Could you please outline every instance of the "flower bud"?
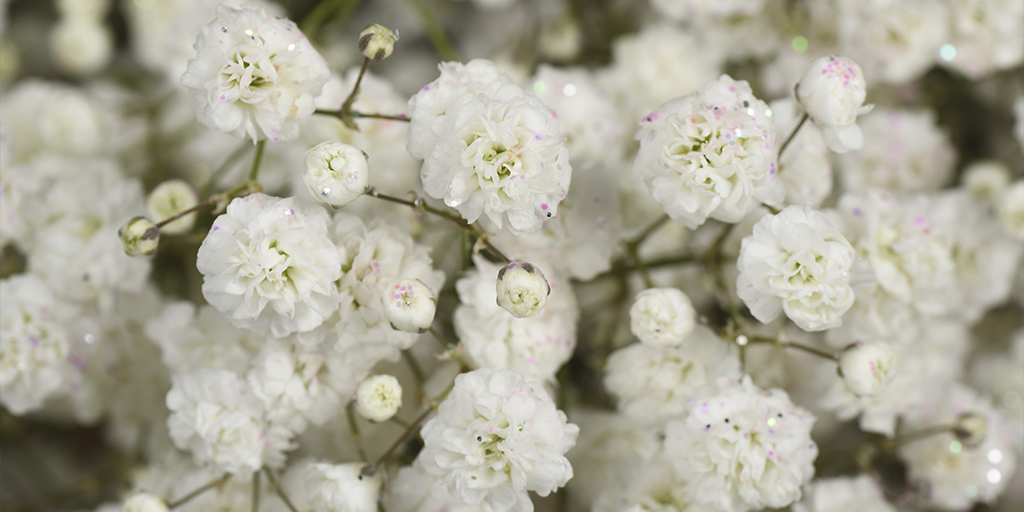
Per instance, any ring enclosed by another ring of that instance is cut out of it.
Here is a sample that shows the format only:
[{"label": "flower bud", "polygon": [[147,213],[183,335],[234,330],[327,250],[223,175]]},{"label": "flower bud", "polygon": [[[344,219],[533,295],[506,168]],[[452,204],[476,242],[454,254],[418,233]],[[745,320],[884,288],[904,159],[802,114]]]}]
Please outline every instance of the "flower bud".
[{"label": "flower bud", "polygon": [[517,318],[525,318],[537,315],[545,306],[550,290],[550,286],[540,270],[528,262],[512,262],[500,269],[497,277],[496,288],[496,296],[497,304]]},{"label": "flower bud", "polygon": [[959,416],[953,429],[953,433],[962,444],[969,448],[974,448],[983,443],[987,434],[987,423],[984,417],[971,413],[964,413]]},{"label": "flower bud", "polygon": [[124,246],[125,253],[131,256],[147,255],[153,253],[158,247],[160,235],[160,230],[150,221],[146,217],[138,216],[130,220],[120,228],[118,233]]},{"label": "flower bud", "polygon": [[892,382],[896,374],[897,355],[888,344],[881,342],[865,342],[857,341],[846,348],[842,353],[839,360],[838,371],[847,387],[855,394],[862,397],[871,397],[879,395],[887,389]]},{"label": "flower bud", "polygon": [[1008,168],[1002,163],[995,161],[981,161],[970,165],[964,172],[962,180],[963,187],[967,189],[974,198],[989,204],[995,204],[1010,182],[1010,173]]},{"label": "flower bud", "polygon": [[838,153],[844,153],[852,149],[860,149],[863,145],[863,135],[856,123],[857,117],[870,111],[874,105],[863,106],[866,93],[866,84],[860,67],[850,59],[836,55],[818,58],[809,64],[797,86],[796,95],[798,100],[812,120],[821,127],[823,136],[829,149]]},{"label": "flower bud", "polygon": [[436,309],[436,298],[431,289],[418,279],[403,279],[392,282],[386,289],[383,299],[383,303],[385,316],[393,328],[400,331],[418,333],[427,331],[433,321]]},{"label": "flower bud", "polygon": [[304,176],[304,180],[310,193],[319,200],[337,208],[347,205],[365,192],[368,186],[368,165],[366,156],[359,148],[337,141],[326,141],[308,150],[305,157],[306,170]]},{"label": "flower bud", "polygon": [[85,19],[66,19],[59,22],[53,29],[51,33],[51,47],[54,53],[54,59],[57,66],[67,73],[79,76],[85,76],[94,74],[103,69],[112,58],[114,46],[113,36],[107,27],[96,21]]},{"label": "flower bud", "polygon": [[123,507],[123,512],[168,512],[168,508],[163,499],[152,494],[144,492],[140,492],[133,495],[126,500]]},{"label": "flower bud", "polygon": [[310,491],[308,501],[313,512],[376,512],[378,508],[378,498],[383,482],[379,475],[374,476],[363,474],[364,462],[356,462],[336,465],[321,463],[311,465],[305,485]]},{"label": "flower bud", "polygon": [[677,288],[653,288],[642,291],[637,295],[629,312],[631,332],[643,343],[658,348],[679,347],[693,331],[696,324],[696,313],[688,296]]},{"label": "flower bud", "polygon": [[361,32],[358,43],[358,47],[364,56],[375,61],[379,61],[385,59],[393,53],[395,43],[398,39],[398,35],[385,26],[377,24],[371,24]]},{"label": "flower bud", "polygon": [[402,389],[398,381],[394,376],[383,374],[370,376],[360,383],[356,392],[356,411],[363,417],[371,421],[380,422],[386,421],[396,414],[402,403]]},{"label": "flower bud", "polygon": [[[186,181],[175,179],[162,182],[152,190],[146,200],[147,212],[151,218],[163,220],[197,205],[197,196],[195,191]],[[165,225],[160,229],[167,234],[179,234],[187,232],[193,227],[195,220],[195,214],[191,213]]]}]

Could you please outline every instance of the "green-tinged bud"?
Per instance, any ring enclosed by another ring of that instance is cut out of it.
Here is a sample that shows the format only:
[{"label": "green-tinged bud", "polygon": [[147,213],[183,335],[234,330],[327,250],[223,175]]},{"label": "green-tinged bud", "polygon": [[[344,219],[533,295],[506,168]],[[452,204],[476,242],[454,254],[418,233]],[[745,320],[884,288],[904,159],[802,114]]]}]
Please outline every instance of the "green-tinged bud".
[{"label": "green-tinged bud", "polygon": [[544,307],[551,290],[549,284],[539,268],[527,262],[512,262],[501,268],[497,276],[496,287],[497,304],[517,318],[525,318],[537,315]]},{"label": "green-tinged bud", "polygon": [[126,223],[118,232],[124,247],[125,253],[131,256],[138,256],[152,254],[157,248],[159,243],[160,231],[158,227],[146,218],[142,216],[137,216]]},{"label": "green-tinged bud", "polygon": [[[150,217],[160,220],[169,218],[180,212],[193,208],[198,202],[196,192],[187,182],[177,179],[162,182],[153,189],[146,200],[147,211]],[[162,227],[162,231],[166,234],[179,234],[186,233],[192,229],[195,221],[195,214],[191,213],[169,223]]]},{"label": "green-tinged bud", "polygon": [[360,37],[358,43],[358,47],[364,56],[375,61],[379,61],[385,59],[393,53],[395,44],[399,35],[383,25],[376,24],[372,24],[360,33]]},{"label": "green-tinged bud", "polygon": [[955,425],[953,431],[958,440],[966,447],[973,448],[978,446],[983,443],[987,434],[987,423],[984,417],[971,413],[964,413],[959,416]]}]

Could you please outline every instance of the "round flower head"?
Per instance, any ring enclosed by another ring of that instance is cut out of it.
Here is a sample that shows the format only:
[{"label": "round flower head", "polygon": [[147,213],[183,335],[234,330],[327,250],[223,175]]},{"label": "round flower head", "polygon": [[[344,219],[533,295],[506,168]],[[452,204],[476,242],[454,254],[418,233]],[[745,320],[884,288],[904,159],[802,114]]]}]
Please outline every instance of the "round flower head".
[{"label": "round flower head", "polygon": [[313,100],[330,77],[328,65],[293,22],[267,15],[263,9],[247,6],[237,9],[222,5],[217,8],[217,19],[202,28],[195,44],[196,58],[191,60],[181,82],[191,93],[200,122],[209,127],[229,133],[240,138],[277,141],[292,140],[298,136],[297,121],[312,114],[314,109]]},{"label": "round flower head", "polygon": [[159,244],[160,230],[157,226],[144,217],[138,216],[131,219],[119,229],[118,234],[121,240],[125,253],[131,256],[138,256],[151,254],[156,251]]},{"label": "round flower head", "polygon": [[695,329],[696,313],[688,296],[677,288],[651,288],[638,293],[629,311],[631,332],[643,343],[658,348],[679,347]]},{"label": "round flower head", "polygon": [[708,83],[697,93],[670,101],[660,106],[641,120],[636,138],[640,143],[640,149],[632,168],[632,178],[644,181],[656,201],[672,219],[693,229],[705,222],[708,217],[727,222],[737,222],[761,203],[779,206],[785,195],[784,186],[776,174],[775,130],[766,104],[754,97],[748,84],[724,75],[717,80]]},{"label": "round flower head", "polygon": [[430,420],[420,431],[425,444],[420,456],[426,470],[442,479],[451,494],[470,504],[486,503],[495,512],[533,512],[528,490],[546,496],[565,484],[573,475],[572,467],[564,455],[575,443],[580,428],[567,422],[565,414],[558,410],[541,384],[526,381],[521,374],[506,370],[479,369],[456,377],[453,389],[439,407],[438,416]]},{"label": "round flower head", "polygon": [[723,381],[689,400],[689,414],[684,421],[668,423],[665,451],[687,483],[686,488],[692,504],[710,509],[733,512],[785,507],[801,497],[801,487],[812,479],[818,448],[809,435],[815,418],[803,408],[793,405],[785,391],[777,389],[762,391],[753,384],[748,375],[741,381]]},{"label": "round flower head", "polygon": [[426,332],[433,321],[436,310],[436,298],[432,290],[419,280],[406,278],[397,280],[387,288],[382,298],[385,316],[393,328],[400,331],[419,333]]},{"label": "round flower head", "polygon": [[374,512],[378,510],[377,501],[382,485],[381,476],[362,475],[362,470],[365,464],[360,462],[335,465],[323,463],[313,464],[308,470],[305,486],[309,493],[310,506],[314,512]]},{"label": "round flower head", "polygon": [[103,69],[110,61],[114,53],[114,38],[110,30],[99,21],[84,19],[65,19],[58,22],[52,31],[50,43],[54,53],[54,62],[63,71],[76,76],[86,76],[95,74]]},{"label": "round flower head", "polygon": [[496,296],[497,304],[517,318],[527,318],[537,315],[544,307],[551,289],[542,272],[538,268],[527,262],[513,262],[501,268],[498,272],[496,283]]},{"label": "round flower head", "polygon": [[974,162],[966,168],[961,179],[962,186],[970,192],[971,196],[980,201],[993,206],[1009,184],[1011,176],[1008,168],[1005,164],[992,160]]},{"label": "round flower head", "polygon": [[986,418],[978,414],[968,412],[959,415],[953,428],[953,433],[962,444],[969,448],[976,448],[982,444],[987,436],[988,426]]},{"label": "round flower head", "polygon": [[850,59],[836,55],[818,58],[809,64],[797,86],[796,93],[798,99],[810,118],[821,128],[827,146],[833,151],[840,153],[863,147],[863,135],[856,123],[857,117],[870,111],[874,105],[863,105],[866,94],[866,84],[860,67]]},{"label": "round flower head", "polygon": [[890,386],[897,373],[897,354],[887,343],[879,342],[862,342],[858,341],[848,347],[842,352],[838,364],[838,372],[849,390],[861,397],[872,397],[880,395]]},{"label": "round flower head", "polygon": [[[186,181],[175,179],[165,181],[156,186],[146,198],[146,205],[149,216],[159,222],[176,214],[194,207],[198,202],[195,190]],[[161,227],[162,232],[168,234],[179,234],[188,232],[194,224],[196,214],[192,213],[175,220]]]},{"label": "round flower head", "polygon": [[378,422],[386,421],[395,415],[401,406],[402,402],[402,389],[398,381],[394,376],[384,374],[369,376],[360,383],[356,393],[356,411],[362,416],[367,419]]},{"label": "round flower head", "polygon": [[880,486],[872,477],[866,474],[862,474],[856,477],[842,477],[816,480],[809,485],[802,500],[794,504],[792,508],[793,512],[842,512],[861,511],[884,512],[897,512],[897,509],[887,502]]},{"label": "round flower head", "polygon": [[394,46],[398,38],[397,33],[393,32],[387,27],[377,24],[372,24],[361,32],[358,43],[358,47],[361,53],[367,58],[377,61],[383,60],[392,54],[394,50]]},{"label": "round flower head", "polygon": [[253,194],[232,201],[223,215],[219,216],[198,251],[197,266],[204,278],[202,290],[207,301],[231,319],[235,326],[258,329],[269,329],[275,337],[314,329],[333,313],[338,301],[338,291],[334,283],[342,274],[338,250],[328,237],[327,226],[330,219],[324,210],[314,205],[304,205],[290,198],[282,199],[262,194]]},{"label": "round flower head", "polygon": [[773,321],[782,311],[802,329],[809,331],[822,331],[842,325],[842,315],[853,305],[855,296],[852,285],[873,278],[870,269],[839,230],[826,216],[809,206],[789,206],[778,214],[765,216],[754,226],[753,234],[743,239],[738,260],[737,294],[746,303],[754,317],[765,323]]},{"label": "round flower head", "polygon": [[362,151],[355,147],[338,141],[325,141],[307,151],[305,158],[306,169],[303,178],[311,195],[317,199],[334,207],[339,208],[351,203],[365,192],[368,186],[369,176],[367,157]]},{"label": "round flower head", "polygon": [[140,492],[132,495],[129,499],[125,501],[123,508],[123,512],[168,512],[168,508],[165,502],[159,497],[153,494],[145,492]]}]

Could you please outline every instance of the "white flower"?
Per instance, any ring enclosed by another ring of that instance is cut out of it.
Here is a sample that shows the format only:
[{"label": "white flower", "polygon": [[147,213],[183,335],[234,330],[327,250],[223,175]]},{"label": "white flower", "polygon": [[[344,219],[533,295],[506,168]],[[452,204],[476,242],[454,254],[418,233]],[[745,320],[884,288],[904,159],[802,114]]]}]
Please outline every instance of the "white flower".
[{"label": "white flower", "polygon": [[52,30],[50,40],[55,64],[63,71],[78,76],[86,76],[95,74],[103,69],[110,61],[113,55],[114,41],[113,35],[109,29],[99,21],[79,18],[71,19],[66,18],[59,21]]},{"label": "white flower", "polygon": [[968,510],[977,502],[992,504],[1007,488],[1018,462],[1018,453],[1015,447],[1020,441],[1015,431],[998,411],[994,410],[988,401],[966,386],[955,383],[938,406],[916,409],[917,413],[908,417],[904,427],[909,431],[935,425],[952,424],[965,413],[978,416],[988,424],[987,434],[979,446],[970,446],[957,440],[951,433],[937,435],[900,445],[899,454],[907,464],[909,481],[930,488],[927,498],[927,505],[947,510]]},{"label": "white flower", "polygon": [[400,279],[385,287],[382,297],[384,313],[388,321],[395,330],[418,333],[426,332],[432,323],[436,312],[436,298],[434,292],[421,281],[417,279]]},{"label": "white flower", "polygon": [[1006,165],[1000,162],[992,160],[973,162],[965,169],[961,179],[962,187],[968,190],[973,198],[990,205],[996,205],[998,199],[1010,183],[1010,172]]},{"label": "white flower", "polygon": [[706,385],[713,384],[718,377],[739,378],[741,374],[738,353],[734,346],[723,341],[706,327],[698,326],[680,348],[657,348],[641,343],[635,343],[614,352],[608,357],[604,382],[609,392],[617,397],[618,411],[644,425],[661,426],[669,419],[682,417],[689,407],[687,400]]},{"label": "white flower", "polygon": [[366,155],[356,147],[337,141],[326,141],[308,150],[305,157],[306,169],[303,178],[308,190],[313,197],[336,208],[343,207],[356,199],[366,191],[369,181],[369,171]]},{"label": "white flower", "polygon": [[57,300],[41,279],[32,274],[21,274],[0,281],[0,403],[15,415],[21,415],[41,407],[45,399],[61,389],[68,377],[67,359],[71,349],[71,334],[65,326],[68,316],[68,306]]},{"label": "white flower", "polygon": [[997,205],[999,219],[1006,231],[1019,240],[1024,240],[1024,180],[1017,180],[1005,189],[1000,196]]},{"label": "white flower", "polygon": [[737,222],[762,202],[778,207],[786,194],[777,174],[775,126],[767,115],[768,105],[753,96],[748,84],[723,75],[720,79],[708,83],[697,93],[673,100],[660,106],[641,120],[636,140],[640,141],[640,149],[632,168],[632,178],[644,181],[656,201],[672,219],[693,229],[705,222],[708,217],[727,222]]},{"label": "white flower", "polygon": [[550,274],[551,294],[543,311],[530,318],[515,318],[496,303],[496,288],[494,279],[500,267],[478,257],[474,259],[475,270],[470,272],[455,284],[461,302],[453,316],[455,331],[471,363],[478,367],[497,369],[510,369],[523,374],[530,380],[553,381],[557,371],[571,357],[576,345],[576,326],[579,315],[574,293],[568,283],[556,274]]},{"label": "white flower", "polygon": [[1021,399],[1024,395],[1024,373],[1018,371],[1024,364],[1024,329],[1019,329],[1012,334],[1009,350],[979,354],[971,365],[969,373],[969,382],[988,394],[998,409],[1016,429],[1018,439],[1024,439],[1024,410],[1021,406]]},{"label": "white flower", "polygon": [[191,92],[200,123],[243,139],[280,141],[291,140],[298,136],[297,121],[312,114],[314,109],[313,99],[330,77],[328,65],[292,21],[269,16],[262,8],[247,6],[237,9],[221,5],[217,10],[217,18],[201,30],[195,44],[197,55],[190,63],[180,82]]},{"label": "white flower", "polygon": [[435,133],[434,124],[455,100],[467,94],[484,93],[490,95],[502,87],[513,83],[511,78],[497,69],[491,61],[483,59],[475,59],[465,64],[457,62],[444,62],[438,65],[440,77],[425,86],[408,100],[408,109],[410,120],[409,127],[408,152],[415,158],[426,159],[431,153],[441,137],[450,135],[443,133]]},{"label": "white flower", "polygon": [[202,290],[205,298],[240,327],[269,330],[277,337],[316,328],[335,310],[339,296],[333,282],[341,277],[342,272],[337,250],[327,235],[328,214],[319,207],[300,203],[291,198],[282,199],[262,194],[253,194],[232,200],[224,215],[219,216],[198,251],[197,266],[204,278]]},{"label": "white flower", "polygon": [[536,97],[513,85],[507,85],[489,94],[464,94],[455,99],[431,126],[432,132],[440,138],[425,160],[421,173],[424,190],[432,197],[444,200],[447,205],[458,210],[467,221],[475,222],[483,213],[500,228],[507,223],[516,232],[538,230],[548,218],[557,214],[557,206],[567,193],[572,171],[564,139],[560,133],[556,113],[547,107]]},{"label": "white flower", "polygon": [[638,293],[629,311],[631,332],[643,343],[656,348],[680,347],[694,330],[696,323],[696,312],[688,296],[677,288],[650,288]]},{"label": "white flower", "polygon": [[738,260],[737,293],[758,320],[767,324],[783,312],[801,328],[807,331],[822,331],[842,325],[842,316],[853,304],[855,297],[853,285],[872,280],[871,270],[835,225],[825,215],[809,206],[789,206],[778,214],[765,216],[754,226],[753,235],[743,239]]},{"label": "white flower", "polygon": [[838,363],[838,371],[847,387],[858,396],[867,397],[874,397],[885,391],[891,384],[897,373],[897,363],[898,359],[895,352],[886,342],[855,342],[843,351]]},{"label": "white flower", "polygon": [[517,318],[526,318],[535,316],[542,311],[551,292],[550,286],[540,269],[527,262],[512,262],[500,268],[497,275],[496,284],[496,303]]},{"label": "white flower", "polygon": [[365,418],[377,422],[387,421],[397,413],[402,403],[402,389],[398,381],[394,376],[384,374],[369,376],[361,382],[356,392],[356,411]]},{"label": "white flower", "polygon": [[796,96],[811,119],[821,128],[826,143],[831,150],[840,153],[863,147],[863,136],[856,122],[858,116],[865,114],[872,109],[874,105],[863,105],[866,94],[866,85],[860,68],[853,60],[837,55],[815,59],[806,69],[796,89]]},{"label": "white flower", "polygon": [[885,0],[839,0],[834,17],[838,22],[836,28],[840,52],[858,62],[866,72],[866,77],[873,81],[901,84],[914,80],[924,73],[934,64],[941,46],[948,41],[949,12],[946,3],[940,0],[907,0],[896,2]]},{"label": "white flower", "polygon": [[125,501],[123,508],[123,512],[168,512],[168,508],[164,500],[157,496],[146,492],[140,492],[132,495],[129,499]]},{"label": "white flower", "polygon": [[[93,97],[82,90],[65,85],[30,79],[19,81],[17,86],[8,92],[0,103],[0,121],[10,141],[9,148],[11,163],[23,163],[39,155],[64,155],[77,158],[98,156],[106,151],[111,122],[109,116]],[[65,172],[71,174],[71,168],[65,168]]]},{"label": "white flower", "polygon": [[166,423],[171,437],[177,447],[191,452],[197,465],[212,464],[220,470],[246,477],[259,470],[263,465],[280,466],[284,461],[283,450],[288,448],[288,430],[278,428],[267,428],[263,422],[263,408],[261,402],[250,390],[243,379],[230,371],[203,369],[174,377],[172,387],[166,398],[167,406],[171,413]]},{"label": "white flower", "polygon": [[897,512],[897,509],[887,502],[878,483],[870,475],[862,474],[856,477],[842,477],[816,480],[809,485],[805,492],[804,500],[793,504],[793,512],[851,512],[861,510],[875,512]]},{"label": "white flower", "polygon": [[[779,176],[786,190],[785,204],[798,205],[807,204],[818,208],[830,195],[833,189],[833,174],[830,153],[820,130],[803,128],[794,135],[787,150],[779,156]],[[774,100],[770,106],[777,133],[786,136],[796,128],[799,117],[797,102],[791,99]]]},{"label": "white flower", "polygon": [[183,373],[198,368],[226,369],[239,373],[245,372],[265,341],[264,334],[236,327],[212,306],[204,305],[198,308],[190,301],[176,301],[168,304],[159,312],[146,321],[143,333],[160,348],[163,361],[173,373]]},{"label": "white flower", "polygon": [[1024,4],[1014,0],[954,0],[948,2],[950,26],[950,40],[940,52],[940,63],[957,70],[973,80],[992,72],[1017,66],[1024,60]]},{"label": "white flower", "polygon": [[450,493],[471,504],[487,503],[496,512],[532,512],[533,506],[526,491],[546,496],[565,484],[572,476],[572,468],[564,455],[575,443],[580,428],[567,422],[565,414],[556,409],[551,399],[539,383],[526,381],[520,373],[504,370],[479,369],[456,377],[453,389],[439,407],[438,416],[430,420],[421,430],[425,446],[420,456],[427,471],[443,479]]},{"label": "white flower", "polygon": [[892,193],[937,191],[945,186],[952,178],[956,160],[956,154],[943,130],[937,126],[935,113],[927,110],[908,110],[883,108],[875,111],[861,122],[865,141],[863,149],[843,154],[836,160],[844,192],[864,192],[872,188],[883,189]]},{"label": "white flower", "polygon": [[665,451],[685,481],[688,497],[694,505],[732,512],[784,507],[801,498],[801,487],[812,479],[818,448],[809,435],[815,419],[808,411],[793,405],[785,391],[774,389],[766,392],[756,388],[747,375],[741,382],[724,381],[687,401],[689,413],[685,420],[668,423]]},{"label": "white flower", "polygon": [[312,464],[308,471],[305,486],[310,494],[309,501],[314,512],[376,512],[378,495],[382,486],[381,476],[362,475],[361,471],[365,464],[358,462],[334,465],[325,463]]},{"label": "white flower", "polygon": [[[198,202],[195,189],[184,180],[173,179],[162,182],[153,189],[146,198],[146,207],[150,218],[157,223],[195,206]],[[167,224],[160,228],[161,232],[167,234],[181,234],[190,231],[195,221],[195,213],[184,216]]]}]

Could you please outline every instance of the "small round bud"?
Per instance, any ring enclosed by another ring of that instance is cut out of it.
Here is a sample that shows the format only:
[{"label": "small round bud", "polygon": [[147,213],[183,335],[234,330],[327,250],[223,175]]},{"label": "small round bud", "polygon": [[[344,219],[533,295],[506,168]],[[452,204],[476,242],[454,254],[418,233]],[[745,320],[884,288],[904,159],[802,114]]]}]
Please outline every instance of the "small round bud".
[{"label": "small round bud", "polygon": [[109,29],[98,22],[86,19],[66,19],[59,22],[53,29],[51,33],[51,47],[53,51],[55,63],[62,70],[73,75],[84,76],[95,74],[106,66],[113,56],[113,37]]},{"label": "small round bud", "polygon": [[383,374],[368,377],[361,382],[356,393],[356,411],[366,419],[377,422],[382,422],[388,420],[396,414],[402,403],[402,389],[398,381],[394,376]]},{"label": "small round bud", "polygon": [[[196,191],[186,182],[182,180],[175,179],[162,182],[152,190],[146,200],[147,212],[151,218],[162,220],[194,207],[198,203]],[[195,220],[195,214],[191,213],[165,225],[160,229],[167,234],[179,234],[187,232],[193,227]]]},{"label": "small round bud", "polygon": [[888,344],[881,342],[867,342],[857,341],[846,348],[842,353],[839,360],[838,371],[847,387],[855,394],[862,397],[871,397],[879,395],[887,389],[896,375],[897,365],[897,355]]},{"label": "small round bud", "polygon": [[651,288],[638,293],[629,311],[631,332],[643,343],[658,348],[679,347],[693,331],[696,324],[696,312],[689,297],[677,288]]},{"label": "small round bud", "polygon": [[382,298],[385,316],[393,328],[400,331],[417,333],[426,332],[433,321],[436,309],[436,298],[431,289],[418,279],[400,279],[392,282],[386,289],[385,294]]},{"label": "small round bud", "polygon": [[149,493],[144,492],[140,492],[133,495],[126,500],[123,506],[123,512],[168,512],[168,508],[165,502],[159,497]]},{"label": "small round bud", "polygon": [[361,32],[358,43],[358,47],[364,56],[372,60],[377,61],[383,60],[393,53],[395,44],[399,35],[383,25],[376,24],[372,24]]},{"label": "small round bud", "polygon": [[852,149],[860,149],[863,145],[862,132],[856,123],[857,117],[870,111],[874,105],[863,105],[866,95],[866,85],[861,68],[853,61],[838,54],[817,59],[809,64],[797,86],[796,93],[797,99],[812,120],[820,127],[827,146],[834,152],[844,153]]},{"label": "small round bud", "polygon": [[160,231],[153,223],[146,218],[141,216],[137,216],[130,220],[120,228],[118,233],[124,246],[125,253],[131,256],[138,256],[152,254],[157,248],[159,243]]},{"label": "small round bud", "polygon": [[309,504],[313,512],[376,512],[378,508],[378,498],[382,485],[382,477],[364,474],[365,463],[355,462],[336,465],[321,463],[311,465],[306,482],[306,488],[311,490],[309,497]]},{"label": "small round bud", "polygon": [[304,180],[310,193],[319,200],[337,208],[347,205],[365,192],[368,186],[368,164],[366,155],[356,147],[337,141],[326,141],[312,148],[305,155],[306,170],[304,176]]},{"label": "small round bud", "polygon": [[987,423],[984,417],[971,413],[964,413],[959,416],[953,429],[953,433],[962,444],[969,448],[975,448],[985,441],[987,433]]},{"label": "small round bud", "polygon": [[517,318],[525,318],[537,315],[546,305],[547,298],[550,293],[550,287],[546,279],[538,268],[527,262],[512,262],[500,269],[497,277],[496,286],[497,304]]},{"label": "small round bud", "polygon": [[997,200],[1010,182],[1010,173],[1008,168],[1002,163],[995,161],[981,161],[970,165],[964,172],[962,183],[972,196],[980,201],[990,204],[995,204]]}]

